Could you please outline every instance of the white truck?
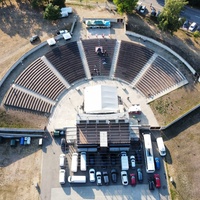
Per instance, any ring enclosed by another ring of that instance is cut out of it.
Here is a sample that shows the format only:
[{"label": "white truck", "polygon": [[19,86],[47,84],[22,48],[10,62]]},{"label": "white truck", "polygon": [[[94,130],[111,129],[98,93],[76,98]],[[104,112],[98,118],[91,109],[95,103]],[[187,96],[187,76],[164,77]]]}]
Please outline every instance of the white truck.
[{"label": "white truck", "polygon": [[126,153],[127,152],[121,152],[121,168],[122,172],[124,170],[129,170],[129,166],[128,157]]}]

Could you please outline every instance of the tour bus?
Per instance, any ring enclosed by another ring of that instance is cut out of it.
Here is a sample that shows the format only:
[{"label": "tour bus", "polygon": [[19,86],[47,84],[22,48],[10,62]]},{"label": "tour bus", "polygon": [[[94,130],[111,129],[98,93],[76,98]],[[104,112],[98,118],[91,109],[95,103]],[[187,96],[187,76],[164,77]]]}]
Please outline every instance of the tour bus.
[{"label": "tour bus", "polygon": [[146,167],[146,172],[149,173],[154,173],[155,171],[154,159],[152,145],[151,137],[151,133],[146,133],[144,134],[143,132],[144,144],[144,155]]},{"label": "tour bus", "polygon": [[73,172],[77,172],[78,162],[78,153],[73,153],[72,155],[71,168],[72,173]]}]

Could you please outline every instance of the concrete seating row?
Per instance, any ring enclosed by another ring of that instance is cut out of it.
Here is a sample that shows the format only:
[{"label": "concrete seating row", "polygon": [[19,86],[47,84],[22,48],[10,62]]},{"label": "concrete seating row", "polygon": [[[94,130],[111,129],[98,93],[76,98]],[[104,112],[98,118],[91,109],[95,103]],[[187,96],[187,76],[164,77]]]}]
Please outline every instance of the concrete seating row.
[{"label": "concrete seating row", "polygon": [[[109,76],[110,70],[112,63],[116,41],[115,39],[91,39],[89,40],[82,40],[82,42],[86,57],[88,63],[91,76]],[[96,49],[96,47],[102,47],[102,51],[103,50],[101,53],[97,54]]]},{"label": "concrete seating row", "polygon": [[153,51],[141,45],[134,43],[125,41],[121,41],[121,45],[117,63],[116,70],[114,76],[117,78],[119,78],[131,83],[133,80],[141,70],[143,67],[148,61],[154,53]]},{"label": "concrete seating row", "polygon": [[77,43],[78,42],[72,42],[65,45],[55,48],[51,51],[45,54],[46,57],[52,64],[57,70],[65,79],[67,82],[71,84],[78,80],[86,78],[84,69]]},{"label": "concrete seating row", "polygon": [[156,95],[181,82],[185,80],[185,78],[183,74],[175,67],[162,57],[158,56],[155,60],[147,70],[136,84],[135,87],[141,92],[148,98],[152,96]]},{"label": "concrete seating row", "polygon": [[15,83],[21,86],[29,89],[48,98],[55,100],[62,92],[66,88],[61,81],[57,77],[40,58],[38,58],[25,69],[18,77],[15,81]]},{"label": "concrete seating row", "polygon": [[52,104],[46,102],[41,99],[38,98],[24,92],[19,90],[12,87],[11,87],[5,100],[5,106],[11,106],[11,107],[23,109],[35,111],[43,113],[50,113],[52,108]]}]

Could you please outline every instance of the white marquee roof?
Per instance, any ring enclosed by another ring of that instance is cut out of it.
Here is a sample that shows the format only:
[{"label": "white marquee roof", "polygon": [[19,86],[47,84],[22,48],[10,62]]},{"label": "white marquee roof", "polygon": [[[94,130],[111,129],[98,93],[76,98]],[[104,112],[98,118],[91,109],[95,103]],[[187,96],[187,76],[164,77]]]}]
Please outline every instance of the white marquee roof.
[{"label": "white marquee roof", "polygon": [[117,88],[113,86],[101,85],[97,85],[93,86],[90,86],[85,88],[84,93],[84,111],[87,113],[114,113],[118,112],[118,105]]}]

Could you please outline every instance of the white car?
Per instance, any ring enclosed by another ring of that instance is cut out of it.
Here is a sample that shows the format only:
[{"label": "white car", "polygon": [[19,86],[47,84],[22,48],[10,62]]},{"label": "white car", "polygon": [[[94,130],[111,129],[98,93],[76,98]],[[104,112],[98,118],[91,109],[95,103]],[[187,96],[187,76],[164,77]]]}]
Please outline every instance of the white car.
[{"label": "white car", "polygon": [[90,182],[95,182],[95,168],[94,170],[93,168],[89,170],[89,178]]},{"label": "white car", "polygon": [[123,185],[128,185],[128,181],[127,172],[125,171],[121,171],[121,180]]},{"label": "white car", "polygon": [[65,154],[60,154],[60,167],[63,168],[65,167]]},{"label": "white car", "polygon": [[97,171],[96,174],[97,181],[97,185],[101,186],[102,184],[101,172],[99,171]]},{"label": "white car", "polygon": [[131,155],[133,156],[130,156],[131,166],[133,168],[135,168],[136,167],[135,156]]},{"label": "white car", "polygon": [[146,9],[146,6],[142,6],[140,10],[141,13],[145,13]]},{"label": "white car", "polygon": [[197,23],[194,22],[190,25],[189,30],[189,31],[193,32],[197,27]]}]

